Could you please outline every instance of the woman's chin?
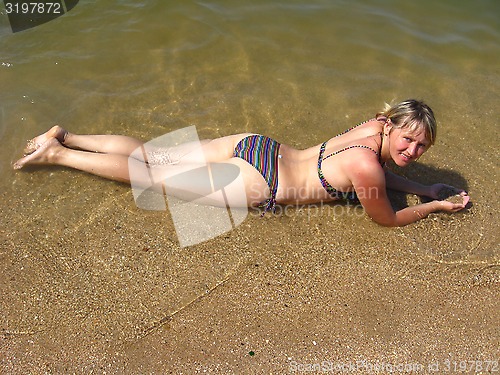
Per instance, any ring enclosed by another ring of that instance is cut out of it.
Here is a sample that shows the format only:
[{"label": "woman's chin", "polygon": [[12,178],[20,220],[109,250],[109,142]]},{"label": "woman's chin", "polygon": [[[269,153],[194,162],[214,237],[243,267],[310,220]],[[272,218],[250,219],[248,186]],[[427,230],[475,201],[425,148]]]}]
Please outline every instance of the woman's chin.
[{"label": "woman's chin", "polygon": [[400,154],[398,154],[397,157],[393,158],[394,163],[398,166],[401,167],[405,167],[412,163],[414,159],[408,158]]}]

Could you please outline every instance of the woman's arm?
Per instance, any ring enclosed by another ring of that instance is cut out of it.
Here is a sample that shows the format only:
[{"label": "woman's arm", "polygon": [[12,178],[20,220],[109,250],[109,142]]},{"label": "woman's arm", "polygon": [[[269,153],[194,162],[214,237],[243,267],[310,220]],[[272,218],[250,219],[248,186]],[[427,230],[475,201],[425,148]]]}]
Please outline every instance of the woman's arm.
[{"label": "woman's arm", "polygon": [[386,184],[387,188],[421,196],[426,196],[434,199],[438,199],[439,191],[445,188],[449,189],[453,191],[457,194],[464,195],[468,194],[462,189],[458,189],[452,186],[445,184],[440,183],[431,185],[424,185],[400,176],[385,168],[384,168]]},{"label": "woman's arm", "polygon": [[387,188],[394,190],[400,191],[421,196],[430,196],[430,187],[416,182],[405,178],[394,173],[386,168],[384,168],[386,184]]},{"label": "woman's arm", "polygon": [[[358,193],[358,197],[368,215],[376,222],[384,226],[403,226],[415,222],[428,216],[430,213],[439,211],[456,212],[464,208],[464,204],[445,201],[433,201],[405,208],[396,212],[393,209],[387,196],[386,187],[386,174],[379,166],[371,165],[371,162],[356,166],[350,174],[351,180],[355,189]],[[399,186],[407,187],[412,192],[416,193],[420,192],[425,196],[424,191],[429,194],[432,193],[430,189],[423,189],[422,185],[407,180]],[[390,182],[394,182],[398,183],[397,179],[394,179]]]}]

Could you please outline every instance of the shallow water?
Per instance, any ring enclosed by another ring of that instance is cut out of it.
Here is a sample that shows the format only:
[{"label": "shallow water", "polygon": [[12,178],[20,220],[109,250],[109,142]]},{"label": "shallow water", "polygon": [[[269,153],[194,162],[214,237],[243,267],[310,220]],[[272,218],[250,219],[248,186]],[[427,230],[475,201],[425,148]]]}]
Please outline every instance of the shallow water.
[{"label": "shallow water", "polygon": [[[399,236],[387,251],[419,253],[424,261],[452,264],[490,264],[498,261],[498,203],[496,192],[498,165],[498,124],[500,36],[498,1],[324,1],[206,1],[128,1],[112,2],[82,1],[66,15],[38,27],[12,34],[4,11],[0,18],[0,156],[2,203],[2,240],[9,252],[2,252],[5,275],[17,272],[20,263],[27,262],[28,273],[9,286],[8,301],[24,288],[35,291],[51,287],[69,293],[91,293],[97,305],[75,302],[78,314],[90,316],[135,293],[152,303],[144,327],[158,321],[166,310],[170,315],[227,277],[253,256],[252,243],[255,239],[286,249],[295,246],[282,236],[294,234],[291,224],[300,233],[299,246],[319,247],[318,242],[366,249],[366,238],[383,249],[385,236]],[[128,187],[61,168],[32,168],[14,173],[10,164],[20,157],[26,140],[58,123],[75,132],[128,134],[146,140],[194,124],[201,139],[248,131],[262,133],[299,148],[310,147],[375,114],[387,102],[411,97],[424,98],[434,109],[440,126],[437,144],[416,165],[403,173],[427,183],[444,181],[469,190],[474,206],[468,211],[454,216],[436,215],[413,226],[390,231],[374,225],[364,217],[348,212],[334,217],[300,208],[293,217],[253,218],[229,234],[200,245],[198,251],[179,250],[168,215],[137,210]],[[106,313],[100,324],[121,331],[124,337],[137,333],[137,317],[145,314],[139,305],[135,310],[121,310],[120,320]],[[27,309],[15,320],[22,297],[9,307],[5,326],[14,329],[41,313],[50,300],[39,302],[40,310]],[[167,290],[149,280],[164,277]],[[28,288],[36,274],[40,285]],[[115,295],[117,284],[124,291]],[[360,237],[359,226],[363,227],[365,236]],[[174,264],[169,274],[163,272]],[[154,292],[144,292],[144,285]]]},{"label": "shallow water", "polygon": [[[64,16],[43,25],[18,33],[11,33],[4,11],[0,31],[0,133],[4,142],[0,157],[1,187],[8,191],[18,183],[34,177],[10,171],[10,164],[21,155],[25,140],[58,123],[76,132],[129,134],[147,140],[189,125],[195,125],[200,137],[207,138],[247,131],[264,133],[297,147],[311,146],[374,114],[384,102],[412,97],[423,98],[435,109],[440,125],[438,144],[422,161],[436,166],[456,169],[469,184],[491,183],[498,164],[494,144],[498,130],[498,66],[499,48],[498,3],[493,1],[459,2],[340,1],[289,2],[273,1],[258,2],[250,5],[245,2],[192,2],[154,1],[144,4],[126,0],[117,4],[83,1]],[[47,191],[50,187],[31,184],[29,190]],[[15,189],[20,196],[28,192]]]}]

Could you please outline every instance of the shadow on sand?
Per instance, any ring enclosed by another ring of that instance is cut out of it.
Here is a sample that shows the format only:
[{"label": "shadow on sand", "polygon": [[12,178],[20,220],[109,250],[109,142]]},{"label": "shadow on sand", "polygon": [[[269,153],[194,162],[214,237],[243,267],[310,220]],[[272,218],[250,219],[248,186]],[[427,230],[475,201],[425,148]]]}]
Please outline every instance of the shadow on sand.
[{"label": "shadow on sand", "polygon": [[[389,167],[394,173],[414,181],[427,185],[431,185],[437,183],[442,183],[450,185],[463,190],[468,191],[468,184],[465,178],[458,172],[442,168],[438,168],[428,165],[418,163],[414,163],[404,169],[393,164]],[[407,194],[397,191],[389,190],[389,197],[394,208],[399,210],[408,206]],[[421,197],[421,202],[427,202],[433,200],[427,197]],[[468,202],[467,207],[468,208],[472,207],[472,202]]]}]

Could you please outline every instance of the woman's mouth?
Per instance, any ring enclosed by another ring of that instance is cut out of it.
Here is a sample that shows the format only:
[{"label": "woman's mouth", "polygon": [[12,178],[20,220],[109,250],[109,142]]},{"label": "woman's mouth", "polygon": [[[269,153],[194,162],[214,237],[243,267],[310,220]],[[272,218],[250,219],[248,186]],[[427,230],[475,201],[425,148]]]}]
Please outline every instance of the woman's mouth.
[{"label": "woman's mouth", "polygon": [[408,163],[411,162],[412,158],[409,156],[403,153],[400,154],[403,160],[404,161]]}]

